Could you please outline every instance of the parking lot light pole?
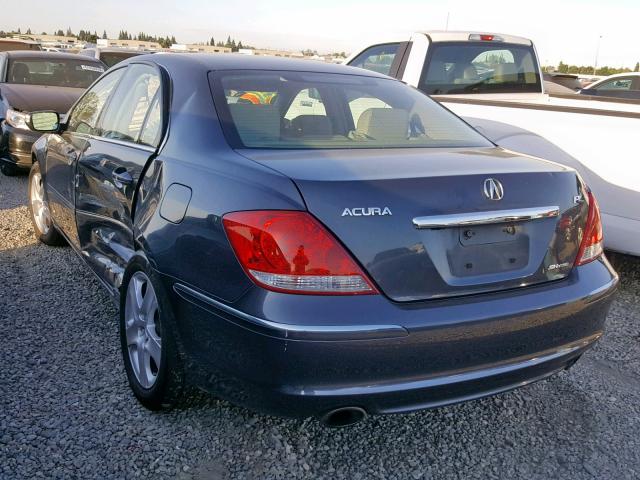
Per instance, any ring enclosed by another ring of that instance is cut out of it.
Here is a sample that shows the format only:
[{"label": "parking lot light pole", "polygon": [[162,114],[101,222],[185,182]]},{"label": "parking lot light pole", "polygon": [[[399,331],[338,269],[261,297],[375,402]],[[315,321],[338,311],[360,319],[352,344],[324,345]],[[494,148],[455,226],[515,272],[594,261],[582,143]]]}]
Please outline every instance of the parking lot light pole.
[{"label": "parking lot light pole", "polygon": [[598,61],[600,47],[601,41],[603,37],[601,34],[598,39],[596,51],[595,62],[593,74],[595,76],[597,71]]}]

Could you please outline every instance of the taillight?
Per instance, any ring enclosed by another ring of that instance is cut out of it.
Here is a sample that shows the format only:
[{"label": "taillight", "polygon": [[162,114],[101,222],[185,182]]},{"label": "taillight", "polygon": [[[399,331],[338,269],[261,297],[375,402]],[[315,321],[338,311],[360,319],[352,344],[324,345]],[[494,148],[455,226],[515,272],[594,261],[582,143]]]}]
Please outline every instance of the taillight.
[{"label": "taillight", "polygon": [[588,192],[589,211],[580,247],[575,262],[575,266],[583,265],[596,259],[603,253],[603,234],[600,213],[598,205],[594,195],[590,192]]},{"label": "taillight", "polygon": [[312,294],[339,294],[348,295],[377,293],[375,288],[361,269],[339,243],[316,219],[306,212],[296,211],[245,211],[226,214],[223,218],[223,224],[230,242],[240,263],[248,275],[255,283],[268,289],[282,292]]}]

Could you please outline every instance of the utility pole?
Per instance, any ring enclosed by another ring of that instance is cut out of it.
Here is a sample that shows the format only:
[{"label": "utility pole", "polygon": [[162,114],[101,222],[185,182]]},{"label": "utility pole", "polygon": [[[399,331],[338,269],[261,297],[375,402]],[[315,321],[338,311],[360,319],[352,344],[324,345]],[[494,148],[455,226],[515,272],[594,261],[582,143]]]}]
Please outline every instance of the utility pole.
[{"label": "utility pole", "polygon": [[603,37],[600,35],[598,39],[596,52],[594,69],[593,74],[594,75],[596,75],[597,70],[599,53],[601,41]]}]

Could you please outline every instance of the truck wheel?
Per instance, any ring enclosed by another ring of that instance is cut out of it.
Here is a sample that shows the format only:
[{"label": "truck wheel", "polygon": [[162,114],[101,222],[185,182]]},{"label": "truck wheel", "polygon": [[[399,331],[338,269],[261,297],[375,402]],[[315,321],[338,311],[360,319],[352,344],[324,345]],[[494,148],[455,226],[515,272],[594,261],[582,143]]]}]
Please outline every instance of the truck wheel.
[{"label": "truck wheel", "polygon": [[130,386],[138,400],[147,408],[152,410],[170,409],[182,400],[184,385],[184,371],[173,334],[173,315],[164,288],[149,267],[141,261],[134,264],[125,277],[120,301],[120,332],[121,346],[125,368]]},{"label": "truck wheel", "polygon": [[28,191],[29,205],[32,223],[36,238],[41,242],[47,245],[53,246],[66,244],[64,238],[57,230],[54,224],[53,224],[39,164],[36,162],[32,167],[29,176]]}]

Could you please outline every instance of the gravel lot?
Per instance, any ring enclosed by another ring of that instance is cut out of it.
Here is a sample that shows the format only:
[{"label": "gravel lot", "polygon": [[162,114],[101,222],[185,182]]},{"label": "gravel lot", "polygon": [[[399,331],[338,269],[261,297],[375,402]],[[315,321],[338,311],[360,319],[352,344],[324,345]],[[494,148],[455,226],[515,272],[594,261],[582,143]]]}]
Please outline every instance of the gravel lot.
[{"label": "gravel lot", "polygon": [[26,205],[26,177],[0,179],[0,330],[0,479],[63,478],[176,478],[186,480],[241,478],[342,478],[353,479],[530,478],[640,478],[640,260],[616,256],[623,285],[609,317],[608,331],[603,340],[570,371],[518,391],[475,402],[403,416],[376,417],[350,429],[329,430],[312,421],[291,421],[261,416],[202,394],[194,394],[185,407],[166,413],[150,413],[139,406],[127,386],[119,350],[117,314],[106,294],[69,248],[49,248],[35,243]]}]

